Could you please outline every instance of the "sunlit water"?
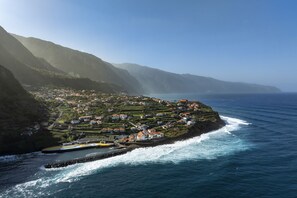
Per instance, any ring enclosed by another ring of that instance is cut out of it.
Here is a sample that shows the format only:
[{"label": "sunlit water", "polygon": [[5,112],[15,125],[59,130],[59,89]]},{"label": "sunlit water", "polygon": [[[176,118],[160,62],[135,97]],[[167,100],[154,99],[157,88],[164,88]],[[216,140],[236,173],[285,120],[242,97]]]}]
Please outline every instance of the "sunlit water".
[{"label": "sunlit water", "polygon": [[157,96],[167,99],[189,98],[202,101],[214,107],[214,109],[220,112],[222,118],[228,125],[218,130],[193,138],[171,144],[154,147],[136,149],[126,154],[102,160],[80,164],[58,169],[45,170],[41,165],[56,160],[60,160],[84,156],[91,153],[105,152],[106,150],[95,149],[68,153],[47,155],[36,153],[18,156],[8,156],[0,157],[0,197],[240,197],[296,197],[297,191],[297,95],[293,94],[261,95],[230,95],[202,96],[191,94],[193,95],[161,95]]}]

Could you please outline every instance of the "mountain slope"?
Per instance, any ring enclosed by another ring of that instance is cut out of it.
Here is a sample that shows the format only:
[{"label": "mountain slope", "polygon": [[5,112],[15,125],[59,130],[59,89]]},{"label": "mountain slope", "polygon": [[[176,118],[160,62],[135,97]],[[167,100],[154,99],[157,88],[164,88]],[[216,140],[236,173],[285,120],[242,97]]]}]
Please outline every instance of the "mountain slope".
[{"label": "mountain slope", "polygon": [[16,35],[12,35],[17,39],[37,57],[40,57],[44,59],[52,65],[62,71],[73,76],[77,76],[81,77],[88,78],[95,81],[100,82],[112,83],[122,87],[125,90],[130,93],[141,93],[142,91],[141,86],[139,86],[139,82],[125,70],[121,70],[93,55],[75,50],[58,45],[51,42],[45,41],[39,39],[33,38],[27,38]]},{"label": "mountain slope", "polygon": [[70,76],[64,72],[54,67],[44,59],[35,57],[33,54],[16,39],[8,33],[0,26],[0,64],[11,71],[17,79],[23,84],[31,85],[36,86],[44,86],[51,85],[59,87],[68,87],[76,89],[94,89],[94,90],[112,93],[120,91],[125,91],[118,86],[111,84],[95,82],[89,79],[85,78],[75,78]]},{"label": "mountain slope", "polygon": [[22,144],[14,144],[14,142],[24,141],[24,136],[21,135],[25,128],[33,125],[33,123],[39,120],[42,116],[40,105],[32,96],[25,91],[9,70],[6,69],[2,66],[0,66],[0,124],[0,154],[2,154],[15,149],[25,149]]},{"label": "mountain slope", "polygon": [[114,64],[115,66],[126,70],[139,81],[143,88],[146,93],[191,93],[195,92],[202,93],[271,93],[280,91],[278,88],[267,86],[253,84],[221,81],[211,78],[186,74],[178,74],[167,72],[161,70],[148,67],[142,66],[135,64],[131,64],[127,63],[125,64]]},{"label": "mountain slope", "polygon": [[62,73],[61,71],[56,69],[50,65],[49,66],[48,64],[46,68],[44,68],[42,61],[37,58],[26,48],[17,40],[12,36],[8,33],[0,26],[0,36],[1,46],[10,54],[17,58],[18,61],[27,66],[37,70],[43,70],[52,71],[58,73]]}]

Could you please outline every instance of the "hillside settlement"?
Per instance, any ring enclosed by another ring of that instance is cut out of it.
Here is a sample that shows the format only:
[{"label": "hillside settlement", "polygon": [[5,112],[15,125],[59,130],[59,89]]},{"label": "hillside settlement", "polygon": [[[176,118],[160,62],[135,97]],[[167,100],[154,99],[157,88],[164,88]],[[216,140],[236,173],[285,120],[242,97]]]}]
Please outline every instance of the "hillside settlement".
[{"label": "hillside settlement", "polygon": [[44,122],[38,123],[33,127],[26,130],[22,135],[30,136],[36,133],[40,130],[48,130],[54,138],[59,140],[60,143],[71,142],[75,141],[80,143],[102,141],[126,143],[135,143],[153,141],[164,138],[173,138],[185,134],[193,125],[209,121],[216,122],[218,118],[211,108],[197,101],[190,101],[183,99],[174,102],[143,96],[115,95],[83,90],[81,91],[68,89],[41,88],[30,92],[39,100],[44,102],[49,112],[49,117]]}]

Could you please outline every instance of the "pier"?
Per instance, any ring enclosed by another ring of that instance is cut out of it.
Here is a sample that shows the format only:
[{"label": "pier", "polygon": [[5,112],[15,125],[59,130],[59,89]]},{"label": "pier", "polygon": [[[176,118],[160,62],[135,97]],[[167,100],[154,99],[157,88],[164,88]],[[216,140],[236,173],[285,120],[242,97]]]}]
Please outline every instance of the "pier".
[{"label": "pier", "polygon": [[106,153],[93,155],[91,156],[85,157],[62,161],[50,163],[43,166],[48,169],[51,168],[59,168],[64,167],[75,164],[80,163],[90,162],[92,161],[104,159],[124,154],[136,148],[137,147],[124,147]]}]

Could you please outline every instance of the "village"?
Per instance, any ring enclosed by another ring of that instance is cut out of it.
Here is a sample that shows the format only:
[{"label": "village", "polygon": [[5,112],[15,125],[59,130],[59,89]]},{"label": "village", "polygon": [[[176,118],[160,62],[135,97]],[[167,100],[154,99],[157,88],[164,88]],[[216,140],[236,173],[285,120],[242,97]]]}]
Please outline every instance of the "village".
[{"label": "village", "polygon": [[65,89],[45,88],[40,88],[31,92],[37,99],[45,103],[50,113],[49,118],[45,121],[39,124],[38,129],[43,128],[50,131],[54,137],[59,138],[61,143],[77,141],[81,143],[102,141],[111,142],[116,142],[130,144],[143,142],[154,141],[164,138],[169,138],[178,136],[187,133],[188,129],[198,122],[211,119],[213,109],[198,102],[191,102],[185,99],[172,102],[144,96],[131,96],[124,94],[117,95],[100,93],[93,91]]}]

